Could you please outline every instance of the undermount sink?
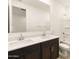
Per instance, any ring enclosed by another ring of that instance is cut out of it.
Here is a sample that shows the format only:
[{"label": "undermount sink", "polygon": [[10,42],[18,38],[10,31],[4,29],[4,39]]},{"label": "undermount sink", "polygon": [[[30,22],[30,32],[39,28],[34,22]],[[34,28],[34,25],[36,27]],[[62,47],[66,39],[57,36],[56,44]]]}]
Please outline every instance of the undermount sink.
[{"label": "undermount sink", "polygon": [[33,40],[31,39],[25,39],[23,40],[19,40],[11,42],[8,43],[9,50],[11,47],[11,50],[18,48],[22,48],[23,47],[28,46],[33,43]]},{"label": "undermount sink", "polygon": [[30,39],[18,40],[10,42],[9,41],[9,45],[11,45],[22,44],[22,45],[26,43],[33,42],[33,40],[29,38]]}]

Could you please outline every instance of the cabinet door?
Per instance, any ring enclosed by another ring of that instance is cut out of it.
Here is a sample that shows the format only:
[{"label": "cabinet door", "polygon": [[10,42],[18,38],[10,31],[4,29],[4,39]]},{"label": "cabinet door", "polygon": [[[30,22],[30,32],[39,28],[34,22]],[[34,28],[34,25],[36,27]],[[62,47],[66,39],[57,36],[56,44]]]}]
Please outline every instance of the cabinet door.
[{"label": "cabinet door", "polygon": [[47,47],[43,47],[42,50],[42,59],[50,59],[50,47],[48,45]]},{"label": "cabinet door", "polygon": [[40,59],[40,55],[38,51],[34,51],[36,52],[27,53],[29,54],[24,56],[25,58],[23,59]]},{"label": "cabinet door", "polygon": [[59,43],[58,39],[54,39],[46,42],[44,42],[41,44],[42,48],[41,46],[42,52],[42,59],[57,59],[57,58],[59,54]]},{"label": "cabinet door", "polygon": [[40,59],[40,45],[35,45],[27,48],[29,49],[24,52],[26,52],[24,57],[26,57],[23,59]]},{"label": "cabinet door", "polygon": [[50,53],[50,45],[48,40],[47,42],[43,42],[41,45],[42,57],[42,59],[50,59],[51,54]]},{"label": "cabinet door", "polygon": [[56,59],[59,55],[59,41],[60,40],[56,39],[52,41],[51,42],[51,59]]}]

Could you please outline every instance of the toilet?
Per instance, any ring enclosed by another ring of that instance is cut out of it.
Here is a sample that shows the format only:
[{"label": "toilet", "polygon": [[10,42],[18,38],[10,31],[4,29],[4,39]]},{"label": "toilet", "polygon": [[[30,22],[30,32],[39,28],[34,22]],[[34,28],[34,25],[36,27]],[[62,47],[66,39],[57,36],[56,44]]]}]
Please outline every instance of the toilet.
[{"label": "toilet", "polygon": [[70,57],[70,44],[69,43],[64,41],[60,41],[59,48],[59,54],[61,58],[62,59],[69,59]]}]

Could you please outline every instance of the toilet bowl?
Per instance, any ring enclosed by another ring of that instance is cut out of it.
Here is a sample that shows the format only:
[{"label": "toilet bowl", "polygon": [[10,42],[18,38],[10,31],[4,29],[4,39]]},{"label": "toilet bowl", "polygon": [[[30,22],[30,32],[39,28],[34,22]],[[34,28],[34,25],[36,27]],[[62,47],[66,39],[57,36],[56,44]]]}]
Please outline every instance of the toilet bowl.
[{"label": "toilet bowl", "polygon": [[70,56],[70,45],[65,43],[65,42],[61,43],[59,45],[60,50],[59,48],[59,55],[64,58],[69,58]]}]

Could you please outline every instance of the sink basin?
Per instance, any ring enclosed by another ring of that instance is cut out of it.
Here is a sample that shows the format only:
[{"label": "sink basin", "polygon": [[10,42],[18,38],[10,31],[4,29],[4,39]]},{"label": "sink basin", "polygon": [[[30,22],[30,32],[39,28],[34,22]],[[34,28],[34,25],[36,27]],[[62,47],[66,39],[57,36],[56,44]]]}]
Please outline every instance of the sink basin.
[{"label": "sink basin", "polygon": [[25,40],[16,41],[10,42],[8,44],[8,48],[9,50],[13,50],[17,48],[17,49],[27,46],[32,45],[33,40],[29,39],[27,39]]},{"label": "sink basin", "polygon": [[31,39],[23,39],[25,40],[20,40],[9,42],[9,46],[16,46],[20,44],[23,45],[27,43],[32,43],[34,41]]}]

